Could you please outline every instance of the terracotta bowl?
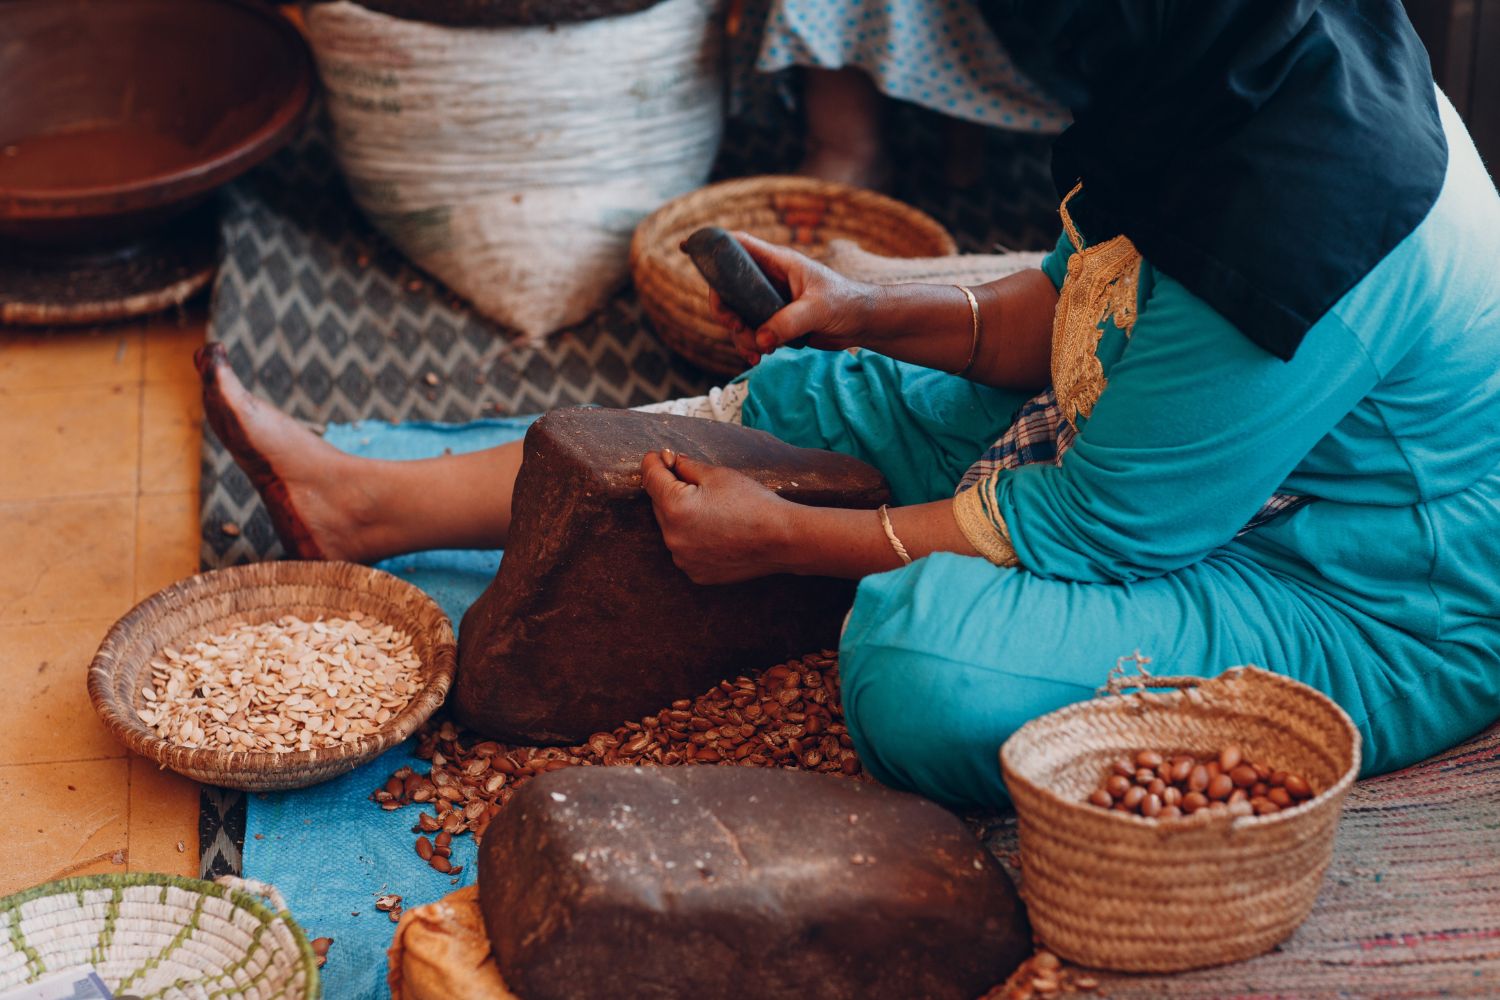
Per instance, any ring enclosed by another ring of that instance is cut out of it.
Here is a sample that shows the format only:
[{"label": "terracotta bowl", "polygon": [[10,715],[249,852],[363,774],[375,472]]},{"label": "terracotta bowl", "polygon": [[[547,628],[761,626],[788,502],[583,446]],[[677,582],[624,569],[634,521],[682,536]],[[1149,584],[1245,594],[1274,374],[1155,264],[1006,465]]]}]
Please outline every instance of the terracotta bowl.
[{"label": "terracotta bowl", "polygon": [[132,241],[202,201],[215,188],[261,162],[295,134],[305,116],[313,91],[313,63],[299,32],[269,6],[233,0],[0,0],[0,92],[9,96],[0,103],[0,243],[71,245]]}]

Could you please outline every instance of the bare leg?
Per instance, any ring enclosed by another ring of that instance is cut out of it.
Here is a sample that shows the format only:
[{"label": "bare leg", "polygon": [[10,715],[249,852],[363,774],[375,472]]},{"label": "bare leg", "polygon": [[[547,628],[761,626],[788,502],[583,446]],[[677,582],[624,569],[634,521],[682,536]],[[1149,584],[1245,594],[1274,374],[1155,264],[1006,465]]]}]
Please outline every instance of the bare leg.
[{"label": "bare leg", "polygon": [[949,118],[944,120],[944,141],[946,153],[945,168],[945,179],[950,187],[965,190],[975,188],[984,178],[985,127],[973,122]]},{"label": "bare leg", "polygon": [[214,430],[263,497],[279,535],[293,556],[369,562],[401,553],[440,548],[502,548],[506,544],[511,518],[511,498],[522,455],[520,442],[474,453],[413,461],[385,461],[359,458],[340,451],[288,416],[255,399],[235,377],[221,344],[202,348],[196,359],[204,387],[205,411]]},{"label": "bare leg", "polygon": [[885,149],[882,125],[884,100],[868,75],[855,68],[828,70],[808,68],[804,70],[804,99],[808,132],[806,157],[799,171],[805,175],[871,188],[884,187],[889,180],[890,168]]}]

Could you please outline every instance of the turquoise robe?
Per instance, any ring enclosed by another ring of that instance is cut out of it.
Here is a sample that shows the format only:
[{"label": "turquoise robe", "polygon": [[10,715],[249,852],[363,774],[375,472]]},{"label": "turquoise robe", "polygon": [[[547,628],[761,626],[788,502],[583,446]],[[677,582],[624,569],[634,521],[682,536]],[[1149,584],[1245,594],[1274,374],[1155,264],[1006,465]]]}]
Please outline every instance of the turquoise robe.
[{"label": "turquoise robe", "polygon": [[[1098,351],[1108,384],[1060,465],[1031,465],[1004,473],[995,493],[1021,566],[1007,570],[979,558],[940,553],[862,581],[841,645],[844,702],[851,732],[867,768],[881,780],[959,806],[990,806],[1005,800],[996,751],[1013,730],[1040,714],[1092,696],[1118,658],[1140,649],[1158,673],[1209,675],[1246,662],[1283,672],[1326,692],[1348,711],[1363,735],[1366,773],[1400,768],[1464,739],[1500,716],[1500,199],[1452,105],[1438,97],[1451,154],[1445,186],[1429,217],[1315,325],[1290,363],[1271,357],[1180,283],[1142,262],[1135,327],[1128,337],[1106,319]],[[752,372],[743,421],[796,444],[853,453],[883,470],[903,505],[949,497],[968,465],[1001,434],[1024,397],[875,355],[782,350]],[[1272,492],[1308,495],[1312,502],[1240,537],[1235,536]],[[1064,235],[1043,269],[1060,286],[1073,247]]]}]

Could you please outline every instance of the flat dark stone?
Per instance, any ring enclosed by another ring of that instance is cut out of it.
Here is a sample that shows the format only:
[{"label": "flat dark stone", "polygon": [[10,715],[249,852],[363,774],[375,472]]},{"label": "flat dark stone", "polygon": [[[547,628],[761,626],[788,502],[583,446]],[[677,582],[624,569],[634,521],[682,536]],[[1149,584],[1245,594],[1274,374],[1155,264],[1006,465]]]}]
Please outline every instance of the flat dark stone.
[{"label": "flat dark stone", "polygon": [[571,23],[638,12],[653,6],[661,0],[357,0],[362,6],[400,18],[457,26],[521,26]]},{"label": "flat dark stone", "polygon": [[866,783],[793,771],[711,766],[577,767],[547,774],[522,788],[484,833],[479,862],[480,902],[493,952],[508,986],[529,1000],[580,1000],[601,997],[790,1000],[972,1000],[1004,980],[1031,951],[1030,933],[1019,898],[1005,873],[957,817],[925,799]]},{"label": "flat dark stone", "polygon": [[727,307],[736,314],[749,329],[757,330],[787,303],[766,275],[738,242],[722,227],[708,226],[695,231],[681,246],[710,286],[718,293]]},{"label": "flat dark stone", "polygon": [[855,589],[851,582],[814,577],[776,576],[734,585],[699,586],[674,565],[641,484],[640,465],[644,453],[664,447],[745,473],[799,504],[873,509],[889,498],[880,473],[853,457],[790,446],[763,432],[699,419],[594,408],[553,410],[530,427],[514,496],[510,543],[495,580],[461,621],[458,671],[452,705],[461,722],[489,736],[517,743],[572,743],[659,710],[673,700],[698,696],[720,680],[760,670],[793,657],[835,646]]}]

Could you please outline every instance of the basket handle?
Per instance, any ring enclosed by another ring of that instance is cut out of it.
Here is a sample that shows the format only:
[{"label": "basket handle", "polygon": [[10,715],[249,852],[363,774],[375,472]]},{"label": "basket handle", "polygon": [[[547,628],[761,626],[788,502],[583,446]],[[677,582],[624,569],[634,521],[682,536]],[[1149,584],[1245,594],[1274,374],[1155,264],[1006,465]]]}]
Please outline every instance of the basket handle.
[{"label": "basket handle", "polygon": [[[1138,649],[1132,654],[1121,656],[1111,670],[1104,685],[1097,690],[1096,694],[1122,695],[1129,689],[1143,695],[1154,688],[1191,689],[1203,683],[1207,678],[1192,676],[1172,676],[1158,677],[1151,674],[1146,665],[1152,662],[1150,657],[1143,656]],[[1135,673],[1127,673],[1127,663],[1134,664]]]},{"label": "basket handle", "polygon": [[267,899],[279,916],[290,917],[290,912],[284,899],[276,888],[270,884],[229,875],[225,875],[214,879],[215,883],[230,889],[244,892]]}]

